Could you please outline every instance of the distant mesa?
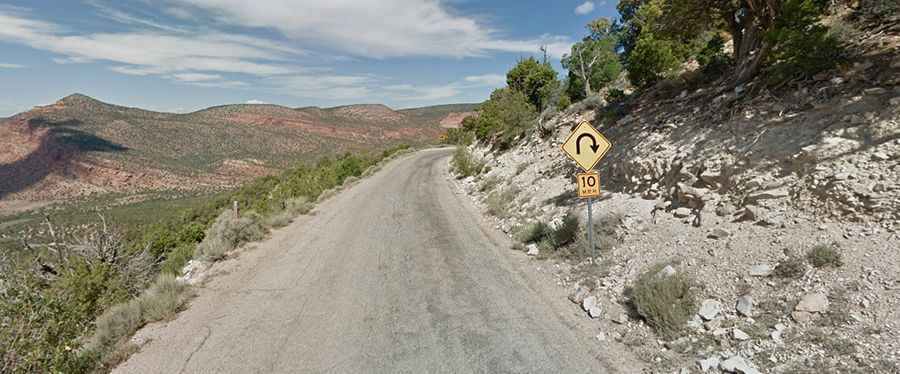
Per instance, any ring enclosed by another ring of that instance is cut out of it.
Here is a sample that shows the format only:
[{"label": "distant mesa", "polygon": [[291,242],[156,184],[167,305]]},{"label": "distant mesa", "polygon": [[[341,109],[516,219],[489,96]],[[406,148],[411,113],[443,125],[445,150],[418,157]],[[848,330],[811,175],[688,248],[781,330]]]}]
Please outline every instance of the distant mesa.
[{"label": "distant mesa", "polygon": [[331,108],[304,107],[296,108],[265,104],[242,104],[218,106],[183,114],[157,112],[105,103],[83,94],[76,93],[65,97],[50,105],[37,107],[4,120],[0,130],[0,147],[5,150],[0,156],[0,199],[43,201],[82,197],[93,194],[155,190],[185,190],[230,188],[254,177],[275,173],[300,161],[311,161],[346,152],[375,152],[400,143],[415,144],[435,141],[444,133],[449,123],[474,110],[475,104],[460,104],[396,110],[380,104],[349,105]]}]

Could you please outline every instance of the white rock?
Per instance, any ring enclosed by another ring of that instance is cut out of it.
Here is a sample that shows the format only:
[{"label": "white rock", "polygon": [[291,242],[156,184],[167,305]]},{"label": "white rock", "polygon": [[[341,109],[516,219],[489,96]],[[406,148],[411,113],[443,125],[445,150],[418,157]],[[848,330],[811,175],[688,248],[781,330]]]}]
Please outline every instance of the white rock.
[{"label": "white rock", "polygon": [[533,243],[532,244],[528,244],[526,247],[527,251],[527,255],[531,256],[535,256],[539,255],[539,250],[537,245]]},{"label": "white rock", "polygon": [[730,231],[720,228],[715,228],[708,234],[707,238],[718,239],[726,238],[732,235]]},{"label": "white rock", "polygon": [[662,269],[657,273],[658,278],[659,277],[668,277],[676,274],[676,270],[670,265],[667,265]]},{"label": "white rock", "polygon": [[750,267],[749,274],[750,276],[759,277],[767,277],[772,273],[773,269],[772,265],[766,264],[757,264],[759,265],[754,265]]},{"label": "white rock", "polygon": [[725,360],[720,363],[720,369],[727,372],[731,373],[748,374],[759,374],[760,372],[749,365],[742,357],[738,356],[733,356]]},{"label": "white rock", "polygon": [[676,209],[673,211],[673,215],[678,218],[685,218],[690,216],[692,212],[693,211],[689,208],[683,207]]},{"label": "white rock", "polygon": [[741,341],[749,340],[750,336],[746,333],[739,329],[735,328],[732,329],[733,336],[736,340]]},{"label": "white rock", "polygon": [[709,321],[715,319],[721,311],[721,304],[719,301],[711,299],[705,299],[701,304],[700,309],[698,313],[702,319]]},{"label": "white rock", "polygon": [[583,309],[587,312],[591,318],[599,318],[602,314],[602,310],[600,306],[599,302],[596,296],[589,296],[584,299],[582,305]]},{"label": "white rock", "polygon": [[707,372],[711,369],[715,369],[719,367],[720,361],[719,356],[712,356],[705,359],[697,359],[697,363],[699,367],[702,372]]},{"label": "white rock", "polygon": [[754,304],[754,301],[751,295],[745,295],[737,299],[735,308],[737,312],[744,316],[751,317]]},{"label": "white rock", "polygon": [[578,286],[576,290],[569,296],[570,301],[577,304],[581,304],[585,298],[589,296],[591,290],[586,287],[582,286]]},{"label": "white rock", "polygon": [[881,161],[885,161],[890,160],[891,157],[887,154],[883,152],[876,152],[872,154],[872,159],[874,160]]},{"label": "white rock", "polygon": [[814,313],[823,312],[828,310],[829,304],[827,297],[824,293],[811,293],[803,296],[795,308],[795,311],[807,312]]}]

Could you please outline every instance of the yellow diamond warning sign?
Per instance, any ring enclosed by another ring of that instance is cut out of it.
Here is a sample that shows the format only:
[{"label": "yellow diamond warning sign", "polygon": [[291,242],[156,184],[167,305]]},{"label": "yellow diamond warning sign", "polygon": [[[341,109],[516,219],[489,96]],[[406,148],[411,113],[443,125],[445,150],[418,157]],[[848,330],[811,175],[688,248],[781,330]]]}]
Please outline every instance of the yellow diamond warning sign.
[{"label": "yellow diamond warning sign", "polygon": [[592,171],[590,172],[576,174],[576,178],[578,197],[581,198],[594,198],[600,196],[600,189],[599,176],[597,172]]},{"label": "yellow diamond warning sign", "polygon": [[581,122],[574,130],[562,146],[562,150],[580,166],[584,171],[589,171],[594,168],[599,161],[611,148],[611,144],[606,138],[587,122]]}]

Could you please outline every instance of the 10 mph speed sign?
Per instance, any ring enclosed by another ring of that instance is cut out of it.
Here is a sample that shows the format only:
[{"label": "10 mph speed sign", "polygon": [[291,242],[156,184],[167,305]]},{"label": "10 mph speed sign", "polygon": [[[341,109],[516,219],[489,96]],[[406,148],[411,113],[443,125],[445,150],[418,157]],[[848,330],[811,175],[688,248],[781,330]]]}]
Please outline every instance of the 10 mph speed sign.
[{"label": "10 mph speed sign", "polygon": [[578,198],[592,198],[601,196],[600,195],[599,173],[592,171],[590,172],[576,174]]}]

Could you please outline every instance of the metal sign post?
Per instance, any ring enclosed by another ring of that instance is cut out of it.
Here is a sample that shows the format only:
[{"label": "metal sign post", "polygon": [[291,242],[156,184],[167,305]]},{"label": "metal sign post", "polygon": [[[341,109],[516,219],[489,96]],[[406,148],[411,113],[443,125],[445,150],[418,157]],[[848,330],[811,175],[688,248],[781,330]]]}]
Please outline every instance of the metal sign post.
[{"label": "metal sign post", "polygon": [[592,204],[593,198],[588,198],[587,203],[587,209],[588,215],[587,219],[588,225],[587,236],[589,245],[591,249],[592,257],[592,262],[596,257],[596,247],[593,242],[593,236],[592,213]]},{"label": "metal sign post", "polygon": [[612,147],[611,143],[588,122],[583,122],[575,127],[561,147],[563,152],[586,172],[576,175],[576,181],[578,197],[587,199],[587,236],[588,244],[591,248],[592,261],[597,260],[596,247],[593,241],[593,229],[592,208],[593,198],[600,196],[599,174],[593,169]]}]

